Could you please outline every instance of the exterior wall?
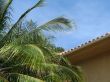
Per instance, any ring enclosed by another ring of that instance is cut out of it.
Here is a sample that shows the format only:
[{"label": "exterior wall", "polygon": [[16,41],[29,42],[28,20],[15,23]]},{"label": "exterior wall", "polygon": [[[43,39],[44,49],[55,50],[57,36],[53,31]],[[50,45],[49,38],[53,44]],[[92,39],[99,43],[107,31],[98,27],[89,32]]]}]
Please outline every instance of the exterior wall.
[{"label": "exterior wall", "polygon": [[109,53],[105,53],[96,57],[83,61],[77,64],[77,65],[81,66],[81,67],[84,72],[85,77],[86,81],[87,82],[110,82],[110,51]]}]

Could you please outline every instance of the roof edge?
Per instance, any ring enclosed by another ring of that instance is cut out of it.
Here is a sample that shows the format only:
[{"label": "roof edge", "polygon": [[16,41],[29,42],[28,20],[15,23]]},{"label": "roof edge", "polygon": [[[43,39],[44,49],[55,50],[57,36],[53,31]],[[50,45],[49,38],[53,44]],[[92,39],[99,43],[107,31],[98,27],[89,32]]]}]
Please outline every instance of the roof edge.
[{"label": "roof edge", "polygon": [[62,55],[67,55],[76,51],[83,48],[93,44],[108,37],[110,37],[110,32],[107,33],[101,36],[94,39],[90,40],[87,42],[85,42],[85,43],[78,46],[74,48],[67,51],[65,51],[59,54]]}]

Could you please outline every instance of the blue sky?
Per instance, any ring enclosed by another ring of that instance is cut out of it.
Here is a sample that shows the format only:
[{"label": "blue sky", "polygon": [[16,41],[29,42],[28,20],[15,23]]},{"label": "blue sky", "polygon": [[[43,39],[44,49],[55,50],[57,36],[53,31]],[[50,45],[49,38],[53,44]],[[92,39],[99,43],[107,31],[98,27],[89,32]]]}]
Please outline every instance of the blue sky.
[{"label": "blue sky", "polygon": [[[37,21],[38,24],[40,24],[44,23],[49,20],[59,16],[64,16],[68,18],[74,22],[76,23],[77,27],[74,29],[70,31],[66,32],[59,33],[55,34],[56,38],[54,41],[57,46],[59,46],[63,47],[67,50],[75,47],[76,46],[80,45],[80,44],[97,37],[98,36],[100,36],[106,33],[106,32],[110,32],[110,4],[109,6],[110,0],[45,0],[45,4],[44,7],[37,9],[33,10],[27,17],[27,19],[34,19],[32,20]],[[39,1],[37,0],[14,0],[13,5],[13,20],[16,21],[23,12],[34,4],[35,4],[36,1]]]}]

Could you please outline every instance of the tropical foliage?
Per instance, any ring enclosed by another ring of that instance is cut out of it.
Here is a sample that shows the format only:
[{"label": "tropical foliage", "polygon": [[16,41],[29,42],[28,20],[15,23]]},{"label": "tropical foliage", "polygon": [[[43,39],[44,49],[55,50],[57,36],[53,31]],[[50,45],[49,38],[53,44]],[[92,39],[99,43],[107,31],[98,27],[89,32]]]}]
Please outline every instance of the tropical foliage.
[{"label": "tropical foliage", "polygon": [[[45,31],[49,32],[50,31],[64,31],[72,28],[71,26],[71,22],[67,19],[63,17],[59,17],[52,20],[40,26],[35,23],[31,20],[32,21],[25,21],[23,20],[26,15],[34,9],[40,7],[41,7],[44,2],[44,0],[40,0],[33,6],[23,13],[20,18],[19,18],[15,24],[11,24],[10,19],[11,9],[11,5],[13,1],[14,0],[0,0],[0,82],[62,82],[66,81],[73,82],[81,82],[82,78],[81,80],[80,72],[77,67],[72,66],[68,61],[68,60],[59,55],[58,55],[57,51],[59,51],[51,42],[50,38],[52,37],[45,35]],[[62,48],[58,48],[61,50],[62,50]]]}]

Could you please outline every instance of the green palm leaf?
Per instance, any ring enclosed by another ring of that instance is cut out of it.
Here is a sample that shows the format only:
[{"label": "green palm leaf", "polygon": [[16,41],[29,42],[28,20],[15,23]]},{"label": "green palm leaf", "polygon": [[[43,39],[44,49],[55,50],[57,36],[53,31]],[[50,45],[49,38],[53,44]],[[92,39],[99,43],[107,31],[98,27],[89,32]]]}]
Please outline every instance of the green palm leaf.
[{"label": "green palm leaf", "polygon": [[30,45],[23,45],[25,46],[20,45],[22,46],[18,45],[20,46],[16,45],[12,45],[4,46],[0,51],[0,55],[1,59],[4,59],[4,61],[3,65],[9,65],[9,67],[12,63],[12,65],[15,64],[32,63],[31,64],[32,66],[36,64],[37,63],[41,63],[45,62],[45,59],[43,54],[41,50],[39,50],[41,49],[37,47],[37,46],[29,44]]},{"label": "green palm leaf", "polygon": [[10,82],[44,82],[44,81],[37,78],[32,77],[27,75],[16,73],[8,73],[7,72],[6,77],[9,81]]},{"label": "green palm leaf", "polygon": [[57,30],[56,31],[68,30],[72,28],[72,26],[71,21],[63,17],[58,17],[40,26],[38,26],[36,30],[44,30],[49,31],[49,30],[53,31]]}]

